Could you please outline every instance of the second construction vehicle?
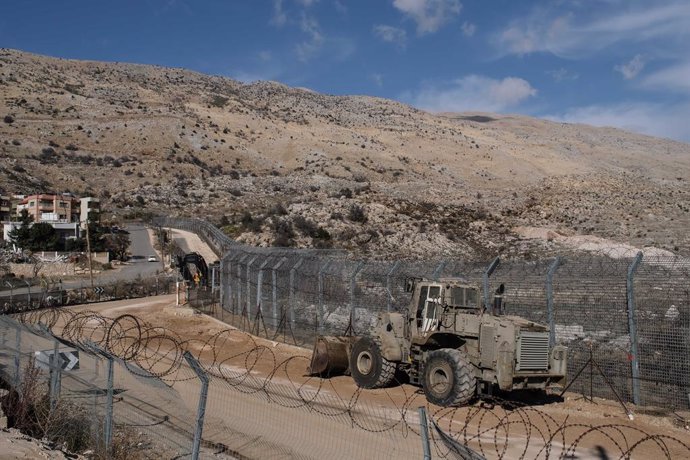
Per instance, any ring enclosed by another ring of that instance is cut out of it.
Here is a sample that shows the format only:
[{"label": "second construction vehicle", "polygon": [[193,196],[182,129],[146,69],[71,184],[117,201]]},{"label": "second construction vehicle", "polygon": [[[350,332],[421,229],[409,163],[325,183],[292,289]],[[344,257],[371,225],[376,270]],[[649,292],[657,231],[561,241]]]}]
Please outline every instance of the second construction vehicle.
[{"label": "second construction vehicle", "polygon": [[465,404],[480,391],[490,391],[495,386],[502,390],[563,388],[566,382],[567,368],[567,347],[549,345],[549,327],[515,316],[503,315],[502,286],[490,305],[483,305],[480,287],[456,278],[436,280],[415,279],[408,281],[407,290],[413,294],[406,312],[381,313],[371,336],[353,337],[318,336],[309,370],[311,374],[330,375],[349,372],[358,386],[364,388],[379,388],[391,385],[397,370],[406,373],[411,383],[422,387],[428,401],[439,406],[456,406]]}]

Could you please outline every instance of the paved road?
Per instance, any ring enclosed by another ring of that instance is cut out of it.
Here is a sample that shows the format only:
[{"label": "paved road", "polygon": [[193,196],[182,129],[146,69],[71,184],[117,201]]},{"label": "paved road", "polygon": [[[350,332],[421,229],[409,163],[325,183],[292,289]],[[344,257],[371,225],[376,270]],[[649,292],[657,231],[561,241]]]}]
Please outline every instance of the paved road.
[{"label": "paved road", "polygon": [[[125,228],[130,234],[130,243],[129,252],[131,256],[130,260],[116,269],[107,271],[94,275],[94,286],[110,284],[115,281],[123,281],[154,276],[164,271],[163,263],[153,247],[149,234],[145,226],[141,224],[130,224]],[[64,289],[72,289],[91,286],[88,275],[79,279],[65,280],[61,283]],[[12,290],[12,295],[17,296],[26,295],[30,288],[17,288]],[[10,297],[10,289],[0,290],[0,297]],[[148,255],[156,255],[158,262],[147,262]],[[32,286],[30,290],[34,293],[41,291],[41,286]]]}]

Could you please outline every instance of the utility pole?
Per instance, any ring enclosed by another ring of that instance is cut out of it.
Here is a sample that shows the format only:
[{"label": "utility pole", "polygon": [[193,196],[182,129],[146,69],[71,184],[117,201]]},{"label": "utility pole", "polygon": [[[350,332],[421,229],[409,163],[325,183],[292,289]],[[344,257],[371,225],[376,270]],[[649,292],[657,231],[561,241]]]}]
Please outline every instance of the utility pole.
[{"label": "utility pole", "polygon": [[89,221],[88,216],[87,214],[86,227],[86,234],[87,246],[88,256],[89,272],[91,288],[93,289],[94,287],[93,275],[92,266],[92,260],[90,240],[89,225]]}]

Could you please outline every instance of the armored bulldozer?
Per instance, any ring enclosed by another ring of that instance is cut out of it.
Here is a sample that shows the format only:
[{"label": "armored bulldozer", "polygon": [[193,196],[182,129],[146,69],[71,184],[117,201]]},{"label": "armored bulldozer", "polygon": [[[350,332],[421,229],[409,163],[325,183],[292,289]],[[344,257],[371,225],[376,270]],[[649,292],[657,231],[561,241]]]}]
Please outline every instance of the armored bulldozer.
[{"label": "armored bulldozer", "polygon": [[370,336],[317,336],[309,372],[313,375],[330,376],[340,373],[350,373],[358,387],[370,389],[390,386],[397,371],[406,373],[411,383],[422,387],[428,401],[439,406],[457,406],[465,404],[478,393],[491,391],[496,387],[502,390],[563,388],[566,382],[567,368],[567,349],[563,346],[550,346],[548,326],[503,313],[503,285],[499,288],[490,305],[485,305],[480,287],[456,278],[437,280],[416,279],[407,281],[407,291],[411,293],[411,299],[406,312],[381,313]]}]

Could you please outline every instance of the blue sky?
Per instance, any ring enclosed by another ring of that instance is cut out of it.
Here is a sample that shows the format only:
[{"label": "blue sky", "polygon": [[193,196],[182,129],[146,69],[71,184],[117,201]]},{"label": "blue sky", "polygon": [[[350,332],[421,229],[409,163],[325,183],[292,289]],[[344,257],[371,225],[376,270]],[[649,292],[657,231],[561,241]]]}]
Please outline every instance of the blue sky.
[{"label": "blue sky", "polygon": [[499,0],[133,0],[42,0],[21,0],[3,5],[0,21],[0,46],[60,57],[142,63],[186,68],[248,81],[259,79],[273,80],[330,94],[363,94],[396,99],[431,111],[484,111],[525,114],[557,120],[611,126],[690,142],[690,0],[555,0],[531,1]]}]

